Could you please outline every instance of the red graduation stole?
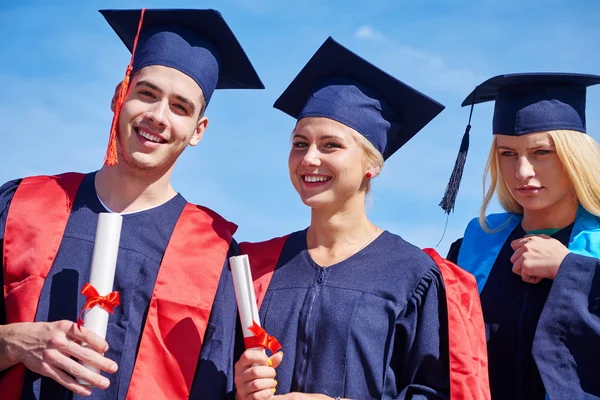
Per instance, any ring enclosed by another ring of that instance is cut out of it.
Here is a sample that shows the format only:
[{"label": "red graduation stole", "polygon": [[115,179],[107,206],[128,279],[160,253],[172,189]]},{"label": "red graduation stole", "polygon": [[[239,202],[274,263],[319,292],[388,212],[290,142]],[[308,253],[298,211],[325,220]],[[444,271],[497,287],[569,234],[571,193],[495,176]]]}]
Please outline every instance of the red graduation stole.
[{"label": "red graduation stole", "polygon": [[[427,254],[435,261],[441,272],[445,287],[448,312],[449,338],[450,382],[451,400],[490,400],[489,381],[487,367],[487,352],[484,323],[477,285],[474,277],[454,264],[444,259],[434,249],[423,249]],[[258,306],[260,308],[271,279],[288,236],[284,236],[264,242],[254,243],[240,243],[241,254],[248,254],[251,267]]]},{"label": "red graduation stole", "polygon": [[[187,398],[190,392],[204,335],[221,273],[233,235],[237,227],[210,210],[193,204],[187,204],[178,220],[164,255],[154,288],[127,397],[133,399],[151,397],[164,399]],[[20,184],[11,202],[5,228],[3,263],[5,304],[8,323],[34,321],[43,284],[52,266],[63,236],[75,196],[84,176],[75,172],[61,175],[25,178]],[[6,371],[0,382],[0,391],[4,400],[20,400],[25,370],[25,366],[18,364]],[[190,304],[190,293],[194,293],[194,304]]]},{"label": "red graduation stole", "polygon": [[267,241],[254,243],[246,242],[240,243],[240,250],[241,254],[247,254],[249,258],[254,288],[257,302],[257,306],[259,311],[273,274],[284,246],[289,236],[289,235],[272,239]]},{"label": "red graduation stole", "polygon": [[489,386],[487,351],[485,328],[477,284],[473,275],[462,269],[455,264],[443,258],[433,248],[422,249],[436,262],[441,272],[444,283],[448,310],[450,377],[450,400],[487,400],[491,398]]}]

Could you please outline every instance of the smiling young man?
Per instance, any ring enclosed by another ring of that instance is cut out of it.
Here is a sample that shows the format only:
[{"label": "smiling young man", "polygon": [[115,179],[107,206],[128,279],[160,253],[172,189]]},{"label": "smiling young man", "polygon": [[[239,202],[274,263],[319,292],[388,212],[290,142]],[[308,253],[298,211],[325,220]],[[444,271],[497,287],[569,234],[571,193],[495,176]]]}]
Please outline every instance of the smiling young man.
[{"label": "smiling young man", "polygon": [[[220,397],[233,386],[230,381],[236,311],[235,302],[227,260],[237,247],[231,236],[237,227],[210,210],[187,202],[171,185],[171,176],[178,157],[189,146],[198,145],[209,123],[204,112],[215,88],[264,88],[260,80],[236,38],[219,13],[213,10],[104,10],[102,14],[133,54],[125,79],[117,86],[111,105],[114,116],[105,166],[93,173],[32,177],[10,182],[0,188],[0,244],[3,250],[2,279],[5,294],[0,299],[0,391],[3,399],[67,398],[91,395],[94,399]],[[120,293],[120,302],[109,319],[106,340],[74,323],[87,298],[79,292],[89,279],[97,217],[100,212],[120,212],[123,222],[114,287]],[[75,359],[84,361],[102,371],[96,374],[80,365]],[[77,378],[91,383],[88,387],[77,382]]]}]

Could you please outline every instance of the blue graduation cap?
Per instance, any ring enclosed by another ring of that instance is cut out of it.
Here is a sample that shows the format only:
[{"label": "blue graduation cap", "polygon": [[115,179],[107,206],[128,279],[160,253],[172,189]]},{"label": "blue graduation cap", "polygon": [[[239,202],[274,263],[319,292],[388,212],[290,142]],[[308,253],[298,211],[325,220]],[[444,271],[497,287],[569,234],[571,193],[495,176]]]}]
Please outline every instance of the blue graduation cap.
[{"label": "blue graduation cap", "polygon": [[594,75],[566,73],[520,73],[518,74],[500,75],[487,80],[475,88],[463,102],[461,106],[467,106],[489,101],[495,101],[495,105],[493,121],[493,134],[500,134],[517,136],[536,132],[565,129],[586,132],[585,119],[586,87],[600,83],[600,76]]},{"label": "blue graduation cap", "polygon": [[299,120],[305,117],[324,117],[332,119],[351,127],[364,136],[387,159],[415,135],[444,109],[444,106],[383,71],[357,55],[329,37],[321,46],[287,88],[275,102],[274,107]]},{"label": "blue graduation cap", "polygon": [[219,12],[215,10],[173,9],[143,9],[139,10],[99,10],[133,55],[117,98],[105,160],[105,164],[111,166],[116,165],[118,161],[117,156],[116,134],[120,110],[128,88],[130,76],[143,67],[154,65],[161,65],[176,69],[191,77],[201,88],[207,106],[215,89],[265,89],[261,81],[237,39]]},{"label": "blue graduation cap", "polygon": [[[254,68],[237,39],[219,12],[215,10],[175,9],[147,9],[144,14],[133,65],[132,73],[146,66],[153,65],[161,65],[174,68],[188,75],[198,83],[208,104],[215,89],[265,89]],[[140,20],[141,10],[99,10],[130,51],[133,51],[134,43]]]},{"label": "blue graduation cap", "polygon": [[475,104],[491,101],[495,101],[492,133],[517,136],[538,132],[553,130],[572,130],[586,133],[585,113],[586,87],[600,83],[600,76],[595,75],[568,73],[517,73],[497,76],[487,80],[475,88],[463,102],[462,106],[471,106],[469,121],[463,139],[457,160],[445,194],[440,206],[448,213],[453,210],[468,149],[468,138],[472,113]]}]

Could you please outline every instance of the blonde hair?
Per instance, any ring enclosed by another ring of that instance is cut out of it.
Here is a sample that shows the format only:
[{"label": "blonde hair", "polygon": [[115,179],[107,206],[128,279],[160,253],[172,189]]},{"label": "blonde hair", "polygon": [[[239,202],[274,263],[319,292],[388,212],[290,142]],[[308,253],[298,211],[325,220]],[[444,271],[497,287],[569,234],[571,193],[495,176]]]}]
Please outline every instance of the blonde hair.
[{"label": "blonde hair", "polygon": [[[596,216],[600,216],[600,173],[600,144],[590,136],[579,131],[567,130],[546,131],[552,139],[558,156],[574,188],[577,200],[588,212]],[[496,192],[500,204],[506,212],[522,214],[523,209],[510,193],[500,171],[498,153],[496,149],[496,139],[492,144],[484,172],[483,179],[483,203],[480,210],[479,221],[481,227],[488,232],[492,231],[487,224],[486,211],[491,200]],[[486,192],[486,183],[488,175],[490,179],[490,183]]]},{"label": "blonde hair", "polygon": [[[374,145],[361,134],[354,129],[349,127],[347,127],[350,133],[358,145],[363,151],[364,155],[364,165],[368,166],[371,165],[379,166],[378,175],[382,170],[384,164],[384,160],[383,156],[374,146]],[[366,194],[370,193],[371,187],[371,178],[366,183]]]}]

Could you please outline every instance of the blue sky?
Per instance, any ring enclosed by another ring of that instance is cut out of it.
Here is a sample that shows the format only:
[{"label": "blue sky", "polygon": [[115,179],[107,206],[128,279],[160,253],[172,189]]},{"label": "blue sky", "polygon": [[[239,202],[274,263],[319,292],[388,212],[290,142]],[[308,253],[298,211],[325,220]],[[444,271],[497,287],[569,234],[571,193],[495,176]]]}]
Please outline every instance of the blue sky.
[{"label": "blue sky", "polygon": [[[262,240],[304,228],[309,223],[309,209],[300,202],[288,179],[287,162],[289,135],[296,121],[272,108],[272,104],[326,38],[331,36],[363,57],[445,105],[447,109],[390,159],[374,183],[368,212],[375,223],[422,247],[435,247],[442,234],[447,218],[438,205],[452,168],[468,116],[468,109],[459,104],[475,85],[494,75],[515,72],[550,71],[600,73],[600,2],[593,0],[409,0],[335,1],[299,0],[292,2],[269,0],[173,1],[55,1],[6,1],[0,4],[0,85],[2,92],[0,99],[0,178],[2,182],[26,175],[95,170],[101,166],[111,120],[110,101],[115,86],[122,78],[130,55],[98,12],[98,8],[218,8],[239,39],[266,86],[264,91],[216,91],[206,112],[211,124],[199,146],[186,150],[176,168],[173,179],[175,188],[189,200],[210,207],[239,225],[237,240]],[[478,213],[482,195],[482,172],[491,141],[491,104],[476,106],[471,134],[471,146],[455,213],[450,216],[446,236],[437,249],[444,255],[450,243],[461,235],[468,221]],[[600,136],[600,86],[588,89],[588,132],[598,140]]]}]

